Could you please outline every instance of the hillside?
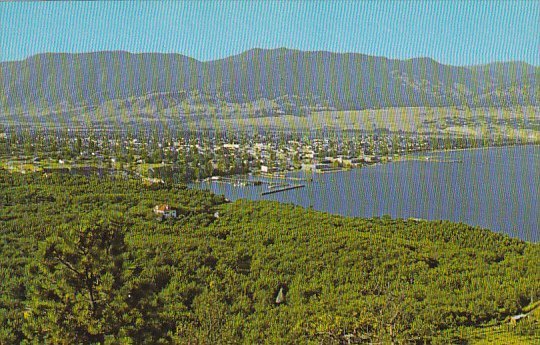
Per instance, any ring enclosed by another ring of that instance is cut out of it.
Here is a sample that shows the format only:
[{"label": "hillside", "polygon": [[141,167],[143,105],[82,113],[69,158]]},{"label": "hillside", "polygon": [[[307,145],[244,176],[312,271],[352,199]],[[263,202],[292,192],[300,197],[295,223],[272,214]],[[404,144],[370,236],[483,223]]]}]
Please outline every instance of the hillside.
[{"label": "hillside", "polygon": [[[508,326],[509,317],[529,310],[528,305],[540,299],[540,246],[462,224],[383,218],[367,219],[345,218],[274,202],[227,201],[208,192],[167,185],[145,185],[138,181],[102,179],[39,173],[23,175],[0,170],[0,334],[0,344],[27,342],[69,344],[109,343],[164,344],[254,344],[275,343],[336,344],[376,342],[408,344],[470,343],[495,325],[505,326],[505,338],[532,344],[540,339],[537,319],[526,320],[515,327]],[[159,220],[152,211],[154,205],[168,203],[180,213],[177,219]]]},{"label": "hillside", "polygon": [[538,106],[540,97],[540,68],[519,62],[508,62],[477,66],[448,66],[427,58],[397,60],[351,53],[344,54],[319,51],[310,52],[282,48],[278,49],[253,49],[238,55],[219,60],[202,62],[183,55],[151,53],[136,54],[120,51],[110,51],[78,54],[54,53],[36,55],[21,61],[0,62],[0,112],[12,121],[24,123],[54,121],[67,124],[82,122],[117,121],[154,119],[157,115],[179,119],[195,114],[201,118],[216,119],[290,115],[301,116],[319,111],[361,110],[394,107],[445,107],[454,106],[471,108],[492,107],[518,108],[525,106]]}]

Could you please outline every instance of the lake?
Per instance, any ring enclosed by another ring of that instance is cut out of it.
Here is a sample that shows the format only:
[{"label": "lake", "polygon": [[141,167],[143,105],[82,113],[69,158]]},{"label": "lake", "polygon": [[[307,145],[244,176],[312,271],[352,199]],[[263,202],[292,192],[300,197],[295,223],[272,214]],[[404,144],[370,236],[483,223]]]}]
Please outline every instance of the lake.
[{"label": "lake", "polygon": [[[538,242],[540,222],[540,146],[516,146],[455,151],[424,153],[414,156],[418,160],[405,160],[363,167],[351,170],[319,174],[306,172],[291,172],[288,176],[299,178],[312,178],[312,181],[286,181],[273,179],[272,182],[287,182],[293,184],[306,184],[304,188],[296,189],[262,196],[261,192],[268,191],[268,184],[257,186],[235,186],[231,184],[207,181],[193,184],[194,187],[208,189],[231,200],[242,198],[254,200],[274,200],[345,216],[366,217],[389,215],[394,218],[420,218],[432,220],[439,219],[465,223],[504,233],[527,241]],[[249,179],[261,179],[250,175]]]}]

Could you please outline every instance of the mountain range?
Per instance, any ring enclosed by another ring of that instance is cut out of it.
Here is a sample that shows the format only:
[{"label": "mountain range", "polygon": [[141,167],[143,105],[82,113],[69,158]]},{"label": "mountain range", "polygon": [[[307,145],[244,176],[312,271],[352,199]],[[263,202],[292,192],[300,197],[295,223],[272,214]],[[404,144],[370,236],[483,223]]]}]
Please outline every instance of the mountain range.
[{"label": "mountain range", "polygon": [[135,54],[122,51],[109,51],[86,53],[47,53],[32,56],[20,61],[0,62],[0,112],[7,116],[61,114],[74,115],[115,112],[127,116],[154,116],[158,115],[179,116],[198,115],[218,118],[270,116],[289,114],[301,116],[306,113],[328,110],[357,110],[393,107],[504,107],[538,106],[540,97],[540,68],[523,62],[502,62],[473,66],[447,66],[429,58],[399,60],[353,53],[335,53],[323,51],[303,51],[281,48],[277,49],[254,49],[223,59],[203,62],[180,54],[146,53]]}]

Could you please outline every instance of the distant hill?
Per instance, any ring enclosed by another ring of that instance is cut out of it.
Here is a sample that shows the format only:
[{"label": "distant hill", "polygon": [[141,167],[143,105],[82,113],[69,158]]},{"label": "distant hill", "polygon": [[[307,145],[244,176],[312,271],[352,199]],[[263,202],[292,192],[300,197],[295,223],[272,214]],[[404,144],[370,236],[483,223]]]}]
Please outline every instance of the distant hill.
[{"label": "distant hill", "polygon": [[23,114],[73,113],[118,112],[135,116],[202,114],[218,118],[233,116],[249,117],[288,114],[299,115],[320,110],[358,110],[374,108],[422,106],[495,107],[538,106],[540,97],[540,68],[521,62],[506,62],[464,67],[444,65],[428,58],[398,60],[352,53],[310,52],[282,48],[278,49],[252,49],[241,54],[218,60],[203,62],[178,54],[147,53],[136,54],[120,51],[112,51],[70,54],[66,53],[51,53],[36,55],[23,60],[0,63],[0,112],[8,115]]}]

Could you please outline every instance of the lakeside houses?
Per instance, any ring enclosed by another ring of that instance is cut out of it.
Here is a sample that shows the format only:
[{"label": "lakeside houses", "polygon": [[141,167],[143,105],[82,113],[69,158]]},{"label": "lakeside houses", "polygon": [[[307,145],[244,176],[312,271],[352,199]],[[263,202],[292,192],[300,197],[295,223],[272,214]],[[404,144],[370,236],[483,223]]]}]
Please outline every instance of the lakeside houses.
[{"label": "lakeside houses", "polygon": [[[100,132],[80,132],[61,135],[36,142],[30,146],[21,144],[20,139],[8,137],[11,155],[19,155],[23,161],[30,160],[39,152],[44,163],[34,162],[34,164],[45,166],[50,159],[65,166],[88,166],[109,167],[113,165],[118,169],[132,170],[136,165],[145,172],[151,168],[172,167],[182,174],[182,180],[190,181],[209,177],[251,173],[276,173],[297,170],[325,171],[342,168],[353,168],[392,160],[397,157],[410,153],[438,149],[449,149],[464,148],[484,144],[483,140],[471,141],[465,138],[454,137],[450,138],[415,133],[395,132],[361,132],[351,133],[346,137],[339,136],[334,133],[318,133],[319,137],[305,133],[288,133],[280,132],[262,133],[221,133],[219,137],[214,131],[204,136],[176,137],[172,134],[146,137],[133,134],[122,134],[112,139],[106,131]],[[44,145],[55,146],[56,150],[41,150]]]},{"label": "lakeside houses", "polygon": [[322,172],[329,171],[333,170],[333,169],[331,165],[326,163],[316,163],[312,164],[302,164],[302,170],[316,172]]},{"label": "lakeside houses", "polygon": [[265,165],[261,165],[260,170],[263,173],[274,173],[279,171],[279,168],[275,167],[273,167]]}]

